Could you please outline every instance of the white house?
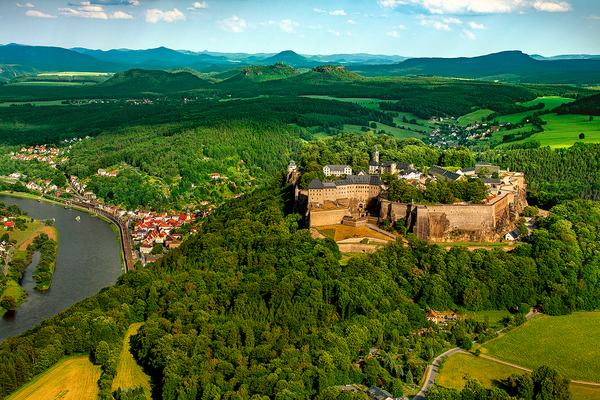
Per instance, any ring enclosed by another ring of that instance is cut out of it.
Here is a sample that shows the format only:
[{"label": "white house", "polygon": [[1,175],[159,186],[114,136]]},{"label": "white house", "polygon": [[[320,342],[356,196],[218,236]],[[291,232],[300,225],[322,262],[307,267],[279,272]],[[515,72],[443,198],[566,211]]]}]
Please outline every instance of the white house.
[{"label": "white house", "polygon": [[329,176],[333,175],[337,176],[344,175],[351,175],[352,173],[352,167],[348,165],[325,165],[323,168],[323,172],[325,176]]}]

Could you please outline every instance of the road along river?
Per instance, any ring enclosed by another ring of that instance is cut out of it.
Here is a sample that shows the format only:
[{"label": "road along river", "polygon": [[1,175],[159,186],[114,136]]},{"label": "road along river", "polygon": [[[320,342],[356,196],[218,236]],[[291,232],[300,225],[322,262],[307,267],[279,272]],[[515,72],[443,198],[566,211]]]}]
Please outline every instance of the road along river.
[{"label": "road along river", "polygon": [[[118,245],[114,231],[107,222],[84,212],[33,200],[0,195],[0,201],[7,205],[18,204],[22,210],[29,211],[28,216],[37,219],[55,219],[54,225],[59,232],[59,246],[53,279],[50,289],[44,293],[32,289],[35,285],[32,279],[32,274],[39,256],[35,255],[32,263],[25,272],[22,285],[28,292],[27,301],[17,308],[14,313],[9,312],[0,318],[0,343],[9,336],[13,337],[18,334],[33,327],[45,319],[53,316],[79,301],[94,295],[103,288],[114,284],[121,273],[121,264]],[[75,220],[80,215],[80,221]]]}]

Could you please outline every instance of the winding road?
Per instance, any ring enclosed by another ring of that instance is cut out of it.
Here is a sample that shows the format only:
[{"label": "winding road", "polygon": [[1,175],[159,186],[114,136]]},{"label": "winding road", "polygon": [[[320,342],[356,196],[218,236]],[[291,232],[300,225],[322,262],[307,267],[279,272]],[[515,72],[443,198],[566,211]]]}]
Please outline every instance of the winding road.
[{"label": "winding road", "polygon": [[[472,354],[465,351],[460,347],[455,347],[443,353],[435,358],[428,370],[424,385],[412,400],[426,400],[426,393],[429,388],[434,385],[437,374],[440,366],[439,364],[441,360],[453,354],[461,352],[467,354]],[[494,359],[490,357],[480,355],[480,356],[490,360],[504,364],[526,371],[531,372],[532,370],[524,367]],[[529,320],[535,316],[543,314],[532,310],[526,315],[526,319]],[[577,383],[598,386],[600,386],[599,384],[589,382],[571,381]],[[503,333],[508,328],[506,327],[496,332],[499,335]]]}]

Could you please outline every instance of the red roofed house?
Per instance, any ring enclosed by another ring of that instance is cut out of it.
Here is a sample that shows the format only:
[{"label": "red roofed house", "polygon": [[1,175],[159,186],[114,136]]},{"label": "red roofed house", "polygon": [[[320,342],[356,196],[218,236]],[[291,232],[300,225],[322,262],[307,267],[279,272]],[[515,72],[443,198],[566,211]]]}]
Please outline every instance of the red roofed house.
[{"label": "red roofed house", "polygon": [[436,325],[438,322],[438,320],[439,316],[434,311],[430,309],[427,313],[427,320],[435,323]]},{"label": "red roofed house", "polygon": [[16,225],[15,224],[14,221],[8,221],[7,223],[6,221],[4,225],[5,229],[12,228]]}]

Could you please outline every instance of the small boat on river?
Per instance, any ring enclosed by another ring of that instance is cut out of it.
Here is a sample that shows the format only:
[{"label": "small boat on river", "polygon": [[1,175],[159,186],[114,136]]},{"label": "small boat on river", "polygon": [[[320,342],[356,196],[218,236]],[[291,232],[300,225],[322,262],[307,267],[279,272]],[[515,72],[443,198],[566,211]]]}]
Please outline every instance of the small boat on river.
[{"label": "small boat on river", "polygon": [[78,223],[80,220],[80,216],[78,216],[75,218]]}]

